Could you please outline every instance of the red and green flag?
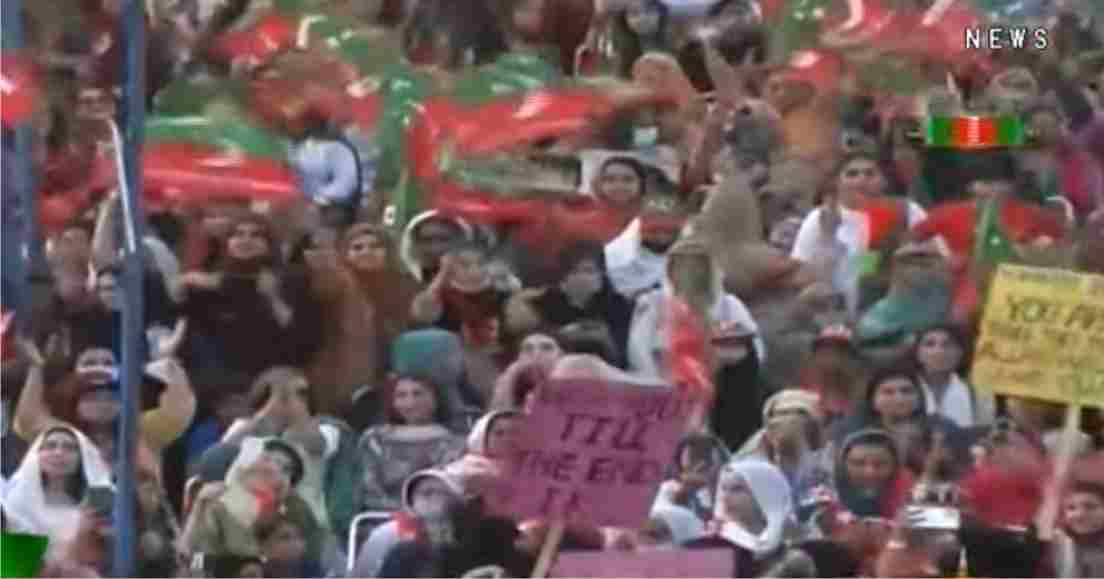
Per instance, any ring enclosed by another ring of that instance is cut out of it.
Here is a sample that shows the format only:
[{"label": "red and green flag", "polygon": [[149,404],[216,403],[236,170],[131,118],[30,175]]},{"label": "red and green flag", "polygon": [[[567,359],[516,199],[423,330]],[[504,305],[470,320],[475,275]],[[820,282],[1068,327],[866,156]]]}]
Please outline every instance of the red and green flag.
[{"label": "red and green flag", "polygon": [[926,146],[938,148],[980,149],[1024,146],[1027,142],[1027,133],[1026,126],[1022,118],[1011,116],[983,117],[978,116],[965,116],[961,117],[933,117],[927,120],[925,136]]},{"label": "red and green flag", "polygon": [[13,578],[32,578],[37,577],[42,567],[49,541],[47,537],[36,535],[4,532],[0,538],[0,578],[6,579]]},{"label": "red and green flag", "polygon": [[1000,212],[1000,201],[995,199],[980,201],[980,214],[975,232],[975,242],[974,259],[977,263],[987,265],[996,265],[1013,260],[1018,255],[1015,247],[1005,232],[1001,223]]}]

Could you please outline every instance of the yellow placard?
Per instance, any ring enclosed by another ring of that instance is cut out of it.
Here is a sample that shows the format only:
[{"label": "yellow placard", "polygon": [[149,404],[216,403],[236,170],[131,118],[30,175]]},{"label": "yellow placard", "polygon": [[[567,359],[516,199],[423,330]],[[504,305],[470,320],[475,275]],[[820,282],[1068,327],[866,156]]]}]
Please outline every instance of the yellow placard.
[{"label": "yellow placard", "polygon": [[973,385],[1001,394],[1087,406],[1104,407],[1104,276],[1080,273],[1065,270],[1001,265],[991,285],[975,350],[971,379]]}]

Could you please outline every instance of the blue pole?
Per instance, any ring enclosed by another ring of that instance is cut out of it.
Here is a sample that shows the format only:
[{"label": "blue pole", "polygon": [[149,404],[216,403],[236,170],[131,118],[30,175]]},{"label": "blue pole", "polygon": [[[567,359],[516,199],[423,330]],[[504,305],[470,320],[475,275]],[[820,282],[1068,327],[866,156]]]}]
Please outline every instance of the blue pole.
[{"label": "blue pole", "polygon": [[[25,313],[30,305],[29,279],[33,264],[41,262],[41,245],[38,241],[33,152],[34,129],[28,121],[10,131],[4,130],[2,158],[3,170],[2,193],[2,262],[3,292],[12,294],[3,297],[6,307],[15,309],[21,314],[16,317],[16,329],[20,331],[26,328],[28,317]],[[0,4],[2,8],[0,43],[4,52],[22,50],[24,45],[22,0],[2,0]]]},{"label": "blue pole", "polygon": [[124,5],[121,40],[124,52],[122,98],[119,123],[122,133],[122,174],[120,180],[124,222],[124,277],[123,291],[125,302],[122,315],[122,367],[121,394],[122,410],[119,423],[116,479],[114,577],[134,577],[137,569],[135,496],[136,490],[135,450],[138,434],[138,405],[144,365],[141,345],[144,340],[144,282],[142,188],[141,154],[146,100],[145,78],[146,18],[143,0],[127,0]]}]

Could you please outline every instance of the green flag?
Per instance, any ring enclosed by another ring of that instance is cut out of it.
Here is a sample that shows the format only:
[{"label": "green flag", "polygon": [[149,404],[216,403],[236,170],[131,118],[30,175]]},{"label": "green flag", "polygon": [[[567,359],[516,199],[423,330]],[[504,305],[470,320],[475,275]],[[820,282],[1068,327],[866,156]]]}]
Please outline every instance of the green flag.
[{"label": "green flag", "polygon": [[975,245],[974,258],[979,264],[994,265],[1010,261],[1016,258],[1017,252],[1014,246],[1005,233],[1000,220],[1000,202],[996,199],[991,199],[986,201],[982,201],[981,212],[975,231]]},{"label": "green flag", "polygon": [[785,4],[780,22],[768,28],[768,50],[771,62],[787,62],[793,53],[802,50],[816,49],[819,45],[819,39],[822,28],[822,20],[831,3],[829,0],[787,0]]},{"label": "green flag", "polygon": [[30,578],[37,577],[41,569],[48,544],[48,538],[44,536],[4,532],[0,538],[0,577],[5,579],[12,578]]}]

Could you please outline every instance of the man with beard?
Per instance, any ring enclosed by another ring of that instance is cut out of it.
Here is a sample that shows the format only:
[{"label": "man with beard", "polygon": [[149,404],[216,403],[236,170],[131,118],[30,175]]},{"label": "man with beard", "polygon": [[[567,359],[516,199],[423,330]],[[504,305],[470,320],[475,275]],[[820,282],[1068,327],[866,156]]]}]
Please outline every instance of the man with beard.
[{"label": "man with beard", "polygon": [[644,198],[639,216],[616,238],[604,247],[605,256],[610,280],[616,291],[633,300],[643,293],[660,287],[666,271],[666,253],[677,239],[688,217],[688,210],[678,198],[668,193],[654,193]]}]

